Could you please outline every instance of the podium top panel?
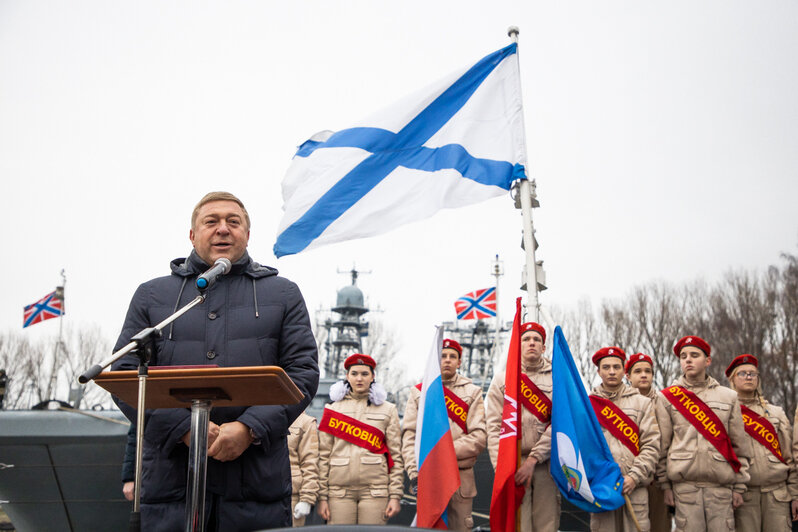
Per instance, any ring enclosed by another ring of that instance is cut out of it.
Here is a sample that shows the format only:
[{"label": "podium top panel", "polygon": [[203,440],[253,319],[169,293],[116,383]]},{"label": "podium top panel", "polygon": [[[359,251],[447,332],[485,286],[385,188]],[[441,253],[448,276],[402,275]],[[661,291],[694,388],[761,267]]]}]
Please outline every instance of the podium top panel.
[{"label": "podium top panel", "polygon": [[[146,408],[188,408],[194,398],[210,400],[213,406],[239,406],[297,404],[304,396],[282,368],[275,366],[209,367],[164,367],[150,367],[146,383]],[[133,370],[103,372],[94,379],[96,383],[129,405],[136,406],[138,402],[138,370]]]}]

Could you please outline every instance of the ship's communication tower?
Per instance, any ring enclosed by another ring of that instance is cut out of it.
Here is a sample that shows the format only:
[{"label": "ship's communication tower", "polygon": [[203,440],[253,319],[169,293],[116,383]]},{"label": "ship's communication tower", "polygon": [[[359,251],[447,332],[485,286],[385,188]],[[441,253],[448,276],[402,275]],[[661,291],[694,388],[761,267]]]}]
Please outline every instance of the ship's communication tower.
[{"label": "ship's communication tower", "polygon": [[343,361],[351,354],[362,351],[362,338],[368,335],[369,323],[362,318],[370,309],[366,307],[363,293],[357,285],[358,276],[363,273],[371,273],[358,271],[354,267],[348,272],[338,272],[351,274],[351,285],[345,286],[337,291],[336,304],[331,310],[333,315],[324,320],[323,325],[327,333],[324,344],[325,354],[324,368],[326,377],[335,379],[343,370]]}]

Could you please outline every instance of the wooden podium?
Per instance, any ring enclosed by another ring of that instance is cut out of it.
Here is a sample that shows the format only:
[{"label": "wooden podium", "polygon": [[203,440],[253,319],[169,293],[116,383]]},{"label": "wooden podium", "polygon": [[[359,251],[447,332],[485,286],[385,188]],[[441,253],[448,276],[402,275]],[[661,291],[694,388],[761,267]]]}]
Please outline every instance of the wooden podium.
[{"label": "wooden podium", "polygon": [[[189,453],[186,517],[186,532],[204,531],[204,515],[209,417],[212,406],[241,406],[295,404],[305,397],[281,367],[273,366],[233,367],[150,367],[146,377],[140,377],[137,370],[103,372],[94,379],[96,383],[129,405],[141,404],[138,395],[140,379],[146,379],[146,391],[143,403],[146,408],[191,408],[191,437]],[[140,463],[141,444],[137,448],[137,458]],[[141,442],[141,427],[137,427],[139,432],[136,442]],[[135,488],[137,497],[140,489],[138,480]]]}]

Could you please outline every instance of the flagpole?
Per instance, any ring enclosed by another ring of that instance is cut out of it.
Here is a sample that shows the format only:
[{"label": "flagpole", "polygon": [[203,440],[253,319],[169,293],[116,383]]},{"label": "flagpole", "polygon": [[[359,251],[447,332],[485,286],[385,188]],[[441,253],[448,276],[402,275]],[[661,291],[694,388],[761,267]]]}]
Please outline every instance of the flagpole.
[{"label": "flagpole", "polygon": [[493,264],[493,275],[495,279],[496,314],[495,319],[495,325],[496,329],[490,353],[489,363],[486,362],[481,376],[483,383],[486,381],[489,368],[495,366],[496,357],[499,347],[501,329],[501,325],[499,293],[499,279],[503,274],[502,262],[498,259],[500,255],[496,254]]},{"label": "flagpole", "polygon": [[[527,291],[527,311],[532,313],[532,321],[539,322],[540,310],[538,298],[538,291],[534,239],[534,231],[532,219],[533,200],[535,193],[535,183],[530,181],[528,177],[519,181],[517,188],[516,207],[520,198],[520,207],[522,211],[523,235],[523,242],[526,255],[526,274],[525,278]],[[508,35],[514,43],[518,44],[519,28],[512,25],[508,30]],[[520,66],[519,51],[516,51],[516,58],[519,62],[519,95],[520,93]],[[523,124],[523,111],[520,115],[525,139],[525,128]]]},{"label": "flagpole", "polygon": [[626,507],[631,517],[636,528],[637,532],[641,532],[641,526],[638,520],[634,511],[633,506],[628,494],[624,494],[625,504],[626,502]]},{"label": "flagpole", "polygon": [[[57,393],[57,384],[58,358],[61,348],[62,342],[63,320],[65,305],[62,301],[61,314],[59,317],[59,331],[58,340],[54,350],[53,359],[50,382],[48,387],[48,391],[46,399],[54,399],[53,395]],[[65,270],[63,268],[60,273],[62,280],[61,288],[61,293],[63,296],[66,282]]]}]

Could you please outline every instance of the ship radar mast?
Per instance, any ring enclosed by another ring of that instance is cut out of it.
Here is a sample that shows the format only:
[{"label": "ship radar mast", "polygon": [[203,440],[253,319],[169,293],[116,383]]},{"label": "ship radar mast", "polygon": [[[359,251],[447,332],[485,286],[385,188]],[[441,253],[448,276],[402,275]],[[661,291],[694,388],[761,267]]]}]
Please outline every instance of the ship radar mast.
[{"label": "ship radar mast", "polygon": [[335,307],[331,308],[332,314],[321,324],[326,331],[326,339],[324,343],[325,359],[323,367],[327,378],[336,378],[343,370],[343,362],[349,355],[362,351],[362,338],[368,335],[369,323],[362,318],[370,310],[366,305],[363,293],[357,285],[357,280],[359,275],[371,273],[370,271],[360,271],[353,265],[352,269],[347,271],[338,270],[338,272],[351,275],[351,284],[343,287],[337,293]]}]

